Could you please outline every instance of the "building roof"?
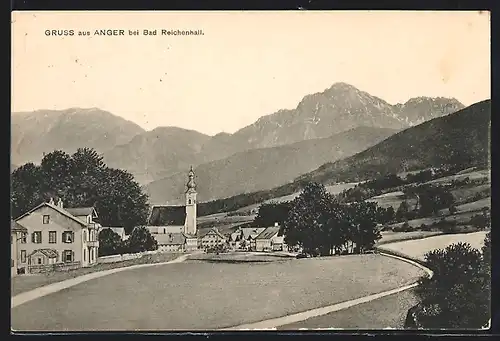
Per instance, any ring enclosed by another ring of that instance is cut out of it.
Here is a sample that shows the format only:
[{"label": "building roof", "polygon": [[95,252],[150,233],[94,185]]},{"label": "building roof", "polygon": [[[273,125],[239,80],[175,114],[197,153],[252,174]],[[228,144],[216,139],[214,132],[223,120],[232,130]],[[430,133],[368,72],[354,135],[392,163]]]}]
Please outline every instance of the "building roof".
[{"label": "building roof", "polygon": [[58,256],[58,254],[56,250],[52,249],[36,249],[38,250],[34,250],[30,255],[31,256],[37,253],[41,253],[49,258],[57,258]]},{"label": "building roof", "polygon": [[186,212],[185,206],[153,206],[151,212],[148,223],[148,225],[153,226],[164,226],[173,225],[180,226],[185,224]]},{"label": "building roof", "polygon": [[26,228],[15,221],[13,220],[11,220],[11,232],[27,232],[27,228]]},{"label": "building roof", "polygon": [[181,245],[185,243],[186,237],[183,233],[168,233],[166,234],[160,234],[154,235],[154,237],[159,245]]},{"label": "building roof", "polygon": [[251,227],[253,228],[241,228],[241,230],[243,234],[243,239],[248,240],[249,237],[254,237],[258,236],[261,232],[265,230],[265,228],[255,228]]},{"label": "building roof", "polygon": [[279,226],[273,226],[267,228],[259,234],[256,238],[257,239],[269,239],[273,237],[278,233],[280,229]]},{"label": "building roof", "polygon": [[124,235],[125,233],[125,229],[122,227],[101,227],[100,229],[101,231],[105,229],[111,229],[111,230],[119,235]]},{"label": "building roof", "polygon": [[75,217],[92,215],[93,217],[97,217],[97,213],[94,207],[79,207],[77,208],[64,208],[64,209]]},{"label": "building roof", "polygon": [[202,234],[200,233],[199,237],[202,238],[206,236],[211,233],[215,233],[217,235],[221,238],[226,239],[226,237],[222,234],[221,234],[217,228],[213,227],[205,233]]},{"label": "building roof", "polygon": [[87,225],[86,223],[81,220],[77,218],[67,211],[69,209],[64,209],[49,203],[45,202],[44,202],[17,218],[16,217],[16,221],[20,221],[19,220],[35,211],[44,206],[46,206],[56,211],[70,219],[71,219],[76,222],[82,226],[86,227]]}]

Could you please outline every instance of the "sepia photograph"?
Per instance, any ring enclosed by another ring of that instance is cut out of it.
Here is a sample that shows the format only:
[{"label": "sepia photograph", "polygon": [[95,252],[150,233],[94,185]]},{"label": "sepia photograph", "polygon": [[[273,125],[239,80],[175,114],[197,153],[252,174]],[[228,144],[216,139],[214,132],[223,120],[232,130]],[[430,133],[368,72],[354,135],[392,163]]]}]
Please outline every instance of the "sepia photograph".
[{"label": "sepia photograph", "polygon": [[11,260],[11,334],[61,332],[281,331],[326,330],[354,333],[365,330],[477,331],[491,328],[491,95],[490,12],[482,11],[13,11],[11,15],[11,146],[10,150]]}]

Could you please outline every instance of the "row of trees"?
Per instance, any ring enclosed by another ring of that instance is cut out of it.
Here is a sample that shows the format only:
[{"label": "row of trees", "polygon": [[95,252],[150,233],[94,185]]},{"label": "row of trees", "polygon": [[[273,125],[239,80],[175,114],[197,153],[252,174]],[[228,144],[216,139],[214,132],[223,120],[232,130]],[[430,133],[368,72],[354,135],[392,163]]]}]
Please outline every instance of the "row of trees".
[{"label": "row of trees", "polygon": [[122,240],[120,236],[111,229],[105,229],[99,232],[99,256],[104,256],[129,253],[137,253],[147,251],[153,251],[158,249],[158,245],[156,240],[145,227],[137,227],[132,232],[127,240]]},{"label": "row of trees", "polygon": [[381,213],[385,212],[374,203],[364,202],[358,202],[350,204],[341,204],[336,197],[328,193],[324,185],[312,182],[306,185],[301,194],[292,201],[288,202],[263,204],[254,222],[254,226],[270,226],[277,222],[283,227],[281,233],[285,235],[285,240],[288,245],[302,247],[304,253],[311,255],[326,255],[344,253],[361,253],[372,248],[377,240],[381,238],[377,225],[377,221],[382,218]]},{"label": "row of trees", "polygon": [[[491,230],[485,237],[482,252],[465,243],[452,244],[445,249],[434,250],[425,255],[425,264],[435,272],[432,278],[427,277],[420,279],[420,284],[415,291],[420,300],[420,304],[410,310],[406,327],[416,327],[432,329],[444,328],[463,329],[472,328],[476,329],[484,327],[490,318],[491,290]],[[410,314],[415,315],[417,323],[415,324]]]},{"label": "row of trees", "polygon": [[136,225],[145,224],[148,212],[147,195],[142,192],[140,185],[136,182],[131,174],[123,170],[107,167],[102,158],[94,149],[83,148],[70,155],[61,151],[54,151],[44,156],[40,165],[28,163],[16,169],[11,175],[11,208],[13,219],[52,197],[62,198],[66,207],[82,207],[94,206],[98,213],[100,223],[104,226],[123,226],[129,234]]}]

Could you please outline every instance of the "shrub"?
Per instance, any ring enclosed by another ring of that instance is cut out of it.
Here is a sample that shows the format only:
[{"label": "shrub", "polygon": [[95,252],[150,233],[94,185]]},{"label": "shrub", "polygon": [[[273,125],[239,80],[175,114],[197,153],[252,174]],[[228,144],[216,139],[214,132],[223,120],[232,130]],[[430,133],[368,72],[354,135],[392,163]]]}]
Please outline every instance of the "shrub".
[{"label": "shrub", "polygon": [[490,278],[484,270],[483,259],[480,251],[465,243],[457,243],[449,246],[444,250],[440,249],[429,252],[425,256],[425,261],[428,267],[434,271],[434,275],[431,279],[427,277],[420,279],[420,284],[415,291],[420,299],[419,309],[413,310],[422,328],[480,328],[486,324],[490,317],[490,298],[491,292],[489,284]]}]

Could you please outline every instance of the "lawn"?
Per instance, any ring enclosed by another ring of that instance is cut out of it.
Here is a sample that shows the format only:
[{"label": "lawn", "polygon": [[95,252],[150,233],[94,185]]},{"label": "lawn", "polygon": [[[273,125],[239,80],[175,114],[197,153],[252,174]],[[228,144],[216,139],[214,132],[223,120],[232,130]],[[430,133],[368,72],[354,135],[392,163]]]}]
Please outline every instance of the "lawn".
[{"label": "lawn", "polygon": [[[389,206],[393,207],[396,212],[402,202],[405,201],[404,193],[401,191],[396,191],[387,193],[377,196],[371,198],[366,201],[368,201],[377,203],[377,205],[384,208],[388,208]],[[412,198],[406,199],[406,200],[410,208],[413,208],[416,204],[416,199]]]},{"label": "lawn", "polygon": [[381,245],[378,249],[385,250],[394,251],[398,253],[407,255],[412,258],[423,260],[426,253],[436,249],[443,249],[454,243],[461,242],[469,243],[473,247],[481,250],[487,232],[485,231],[463,234],[449,234],[436,236],[415,240],[410,240],[391,243]]},{"label": "lawn", "polygon": [[425,183],[439,184],[440,185],[450,184],[452,180],[462,180],[468,177],[471,180],[473,180],[485,178],[490,178],[491,176],[491,171],[488,169],[484,169],[486,170],[473,171],[465,173],[457,174],[432,180]]},{"label": "lawn", "polygon": [[208,330],[225,328],[287,315],[396,288],[413,282],[424,273],[419,268],[392,258],[373,254],[293,260],[280,262],[231,264],[189,260],[182,263],[135,269],[105,276],[35,300],[12,309],[12,326],[14,330],[52,331],[127,330]]},{"label": "lawn", "polygon": [[[459,212],[453,215],[442,216],[432,217],[428,217],[411,220],[408,221],[408,225],[414,228],[419,228],[423,224],[430,226],[431,224],[439,222],[443,217],[447,221],[455,221],[459,224],[463,224],[468,223],[473,215],[477,214],[477,212]],[[393,224],[388,227],[393,228],[393,227],[404,225],[404,221],[399,223]],[[448,214],[448,210],[445,210],[439,213],[444,214],[442,215]]]},{"label": "lawn", "polygon": [[11,278],[11,294],[12,296],[50,284],[62,281],[80,276],[99,271],[125,267],[133,265],[141,264],[160,263],[172,260],[180,256],[180,253],[157,253],[159,254],[146,255],[140,258],[113,263],[102,263],[91,267],[62,272],[52,272],[44,274],[22,275]]},{"label": "lawn", "polygon": [[303,328],[313,329],[318,328],[368,329],[380,329],[384,328],[399,329],[404,329],[404,323],[408,309],[417,304],[418,300],[412,289],[398,293],[378,299],[342,310],[321,316],[314,317],[303,321],[278,327],[277,330],[295,330]]},{"label": "lawn", "polygon": [[402,232],[384,231],[381,232],[382,238],[376,244],[379,245],[401,241],[419,239],[425,238],[442,234],[442,231],[418,231]]}]

